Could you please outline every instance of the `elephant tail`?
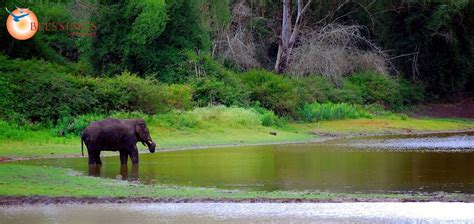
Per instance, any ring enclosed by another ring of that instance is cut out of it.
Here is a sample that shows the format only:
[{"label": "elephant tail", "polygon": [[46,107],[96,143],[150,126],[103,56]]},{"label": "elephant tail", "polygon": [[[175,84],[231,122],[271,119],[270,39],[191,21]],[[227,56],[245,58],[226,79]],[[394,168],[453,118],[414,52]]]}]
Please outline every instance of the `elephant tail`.
[{"label": "elephant tail", "polygon": [[82,156],[84,156],[83,147],[83,142],[84,144],[82,133],[81,135],[81,150]]}]

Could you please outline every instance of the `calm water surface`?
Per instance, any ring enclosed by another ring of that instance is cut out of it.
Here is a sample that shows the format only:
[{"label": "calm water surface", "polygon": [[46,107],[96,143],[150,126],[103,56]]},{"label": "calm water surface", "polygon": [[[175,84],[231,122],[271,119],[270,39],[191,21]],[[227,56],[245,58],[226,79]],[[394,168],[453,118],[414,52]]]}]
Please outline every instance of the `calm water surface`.
[{"label": "calm water surface", "polygon": [[120,178],[139,181],[149,184],[163,184],[187,186],[212,187],[231,189],[274,190],[299,190],[364,193],[413,192],[433,192],[438,191],[451,192],[474,193],[474,133],[414,136],[400,136],[350,139],[334,141],[324,143],[237,147],[161,152],[153,154],[140,154],[140,166],[120,167],[118,156],[103,158],[104,164],[100,167],[88,167],[86,158],[64,159],[53,159],[26,161],[21,163],[70,168],[86,175],[94,175],[109,178]]}]

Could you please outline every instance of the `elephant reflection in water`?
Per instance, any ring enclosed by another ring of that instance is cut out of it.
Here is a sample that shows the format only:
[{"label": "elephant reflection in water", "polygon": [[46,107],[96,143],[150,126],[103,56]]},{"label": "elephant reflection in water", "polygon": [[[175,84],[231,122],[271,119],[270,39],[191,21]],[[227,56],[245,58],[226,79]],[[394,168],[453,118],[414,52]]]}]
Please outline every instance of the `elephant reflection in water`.
[{"label": "elephant reflection in water", "polygon": [[[129,175],[128,168],[127,164],[122,164],[120,167],[120,172],[117,176],[118,179],[134,181],[137,181],[139,178],[139,165],[137,164],[132,164],[130,178]],[[101,165],[89,165],[89,176],[100,177],[101,175]]]}]

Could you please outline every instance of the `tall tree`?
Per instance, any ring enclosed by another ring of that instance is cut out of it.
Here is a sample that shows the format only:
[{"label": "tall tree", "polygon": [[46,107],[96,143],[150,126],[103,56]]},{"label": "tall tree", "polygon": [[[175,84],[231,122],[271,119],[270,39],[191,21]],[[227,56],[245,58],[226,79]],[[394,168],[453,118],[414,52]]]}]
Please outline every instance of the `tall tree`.
[{"label": "tall tree", "polygon": [[304,0],[297,0],[297,15],[293,25],[292,20],[292,13],[291,6],[292,0],[282,0],[283,6],[282,20],[280,40],[277,58],[275,65],[275,72],[280,73],[284,72],[288,65],[290,58],[291,50],[293,49],[297,36],[299,33],[303,18],[304,14],[307,10],[312,1],[313,0],[308,0],[305,5]]}]

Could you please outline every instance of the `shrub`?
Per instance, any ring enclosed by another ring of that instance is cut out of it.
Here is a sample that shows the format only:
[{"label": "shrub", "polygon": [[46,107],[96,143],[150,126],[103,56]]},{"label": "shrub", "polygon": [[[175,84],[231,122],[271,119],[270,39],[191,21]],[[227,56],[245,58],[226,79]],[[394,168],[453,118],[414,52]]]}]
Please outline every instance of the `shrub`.
[{"label": "shrub", "polygon": [[103,119],[105,117],[104,115],[94,114],[87,114],[83,115],[80,115],[76,117],[65,117],[59,120],[57,126],[56,124],[56,128],[58,131],[58,135],[63,136],[70,134],[76,135],[80,135],[82,132],[91,122]]},{"label": "shrub", "polygon": [[89,104],[94,102],[95,100],[88,92],[82,91],[74,86],[64,74],[56,74],[46,73],[42,74],[34,73],[1,73],[2,79],[8,83],[5,91],[9,98],[2,100],[5,107],[1,109],[3,113],[8,119],[19,118],[19,120],[27,120],[34,123],[39,122],[54,122],[63,117],[77,115],[81,113],[86,113],[91,111]]},{"label": "shrub", "polygon": [[292,78],[292,80],[298,88],[297,89],[297,94],[299,98],[298,101],[300,105],[304,105],[305,103],[320,102],[337,101],[337,95],[336,87],[334,84],[324,77],[319,75],[311,75],[309,76],[304,76]]},{"label": "shrub", "polygon": [[192,84],[194,88],[193,98],[197,105],[202,107],[211,105],[242,106],[248,106],[248,94],[241,81],[236,74],[226,69],[212,58],[209,54],[198,54],[194,52],[188,51],[186,55],[188,59],[184,65],[182,65],[182,70],[188,71],[194,71],[189,80]]},{"label": "shrub", "polygon": [[274,112],[258,106],[251,108],[258,113],[259,113],[260,117],[261,124],[264,126],[273,126],[282,127],[285,125],[285,121],[277,116]]},{"label": "shrub", "polygon": [[193,104],[192,97],[193,93],[193,89],[192,87],[188,85],[178,84],[172,84],[170,85],[163,85],[164,101],[162,104],[167,106],[169,108],[167,109],[172,109],[187,110],[191,108]]},{"label": "shrub", "polygon": [[153,122],[159,126],[166,127],[176,128],[177,129],[194,128],[198,127],[200,125],[200,121],[195,117],[190,115],[189,113],[180,111],[172,111],[165,114],[161,114],[153,116]]},{"label": "shrub", "polygon": [[80,115],[93,113],[108,114],[112,111],[138,111],[150,114],[170,111],[174,109],[184,110],[192,107],[192,86],[181,84],[168,85],[159,83],[151,78],[140,78],[136,75],[125,72],[118,76],[111,78],[96,78],[77,76],[70,74],[72,70],[64,66],[49,63],[39,60],[10,60],[4,56],[0,56],[0,115],[3,119],[14,120],[21,124],[32,122],[46,124],[55,124],[59,122],[66,126],[71,123],[70,118]]},{"label": "shrub", "polygon": [[242,74],[242,79],[250,93],[250,99],[255,102],[259,102],[264,108],[272,110],[279,115],[293,115],[297,106],[297,98],[296,89],[290,79],[273,73],[261,70],[254,70]]},{"label": "shrub", "polygon": [[355,93],[359,94],[364,104],[379,103],[388,106],[394,105],[400,103],[400,92],[398,83],[396,79],[391,77],[387,75],[381,74],[374,72],[368,71],[366,72],[361,72],[353,74],[349,78],[344,81],[344,88],[351,90]]},{"label": "shrub", "polygon": [[7,139],[20,140],[24,139],[27,135],[25,130],[19,126],[14,124],[10,124],[4,121],[0,120],[0,139]]},{"label": "shrub", "polygon": [[197,77],[190,80],[194,88],[193,99],[198,106],[220,105],[233,106],[231,105],[239,106],[243,106],[248,105],[248,93],[242,85],[239,80],[234,77],[228,77],[223,80],[216,77],[211,76],[209,77]]},{"label": "shrub", "polygon": [[319,121],[326,120],[345,119],[350,118],[371,118],[371,114],[360,106],[353,105],[345,103],[338,103],[336,104],[328,102],[330,103],[318,103],[306,104],[301,108],[300,113],[301,116],[304,121],[309,122]]},{"label": "shrub", "polygon": [[191,107],[191,95],[192,90],[190,86],[177,84],[173,85],[160,84],[155,80],[151,78],[141,78],[128,72],[125,72],[120,75],[113,78],[108,78],[100,80],[97,84],[98,90],[98,100],[103,107],[104,113],[113,110],[140,111],[148,114],[152,114],[160,112],[166,112],[175,109],[187,109]]},{"label": "shrub", "polygon": [[222,105],[220,106],[213,106],[198,108],[196,108],[190,111],[173,111],[165,114],[161,114],[153,116],[153,122],[163,127],[170,127],[178,129],[195,128],[206,128],[202,125],[222,124],[226,124],[226,126],[257,126],[261,124],[260,118],[260,114],[256,113],[255,111],[236,107],[227,107]]},{"label": "shrub", "polygon": [[259,114],[254,112],[254,111],[242,108],[236,107],[216,106],[211,107],[197,108],[193,110],[188,112],[192,116],[197,118],[198,120],[210,123],[223,123],[229,126],[254,126],[262,124],[260,120]]},{"label": "shrub", "polygon": [[415,85],[403,78],[381,74],[374,72],[368,71],[354,74],[344,80],[342,89],[339,90],[339,102],[348,102],[358,104],[381,104],[387,107],[395,110],[400,109],[406,105],[418,103],[422,101],[424,96],[424,92],[423,88]]}]

